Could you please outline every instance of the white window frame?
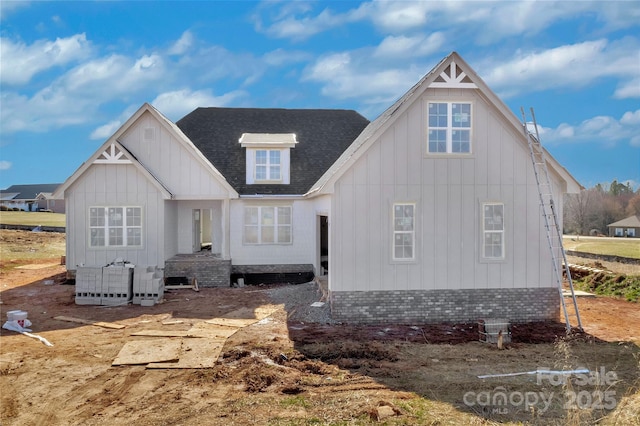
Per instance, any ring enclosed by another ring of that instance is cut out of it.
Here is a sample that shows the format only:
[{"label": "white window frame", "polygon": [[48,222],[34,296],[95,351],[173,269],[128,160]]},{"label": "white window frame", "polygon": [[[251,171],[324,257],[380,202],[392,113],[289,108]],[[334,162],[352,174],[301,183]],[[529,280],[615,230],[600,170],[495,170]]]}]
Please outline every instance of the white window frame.
[{"label": "white window frame", "polygon": [[[448,101],[428,101],[426,107],[427,111],[426,116],[427,124],[426,151],[428,155],[469,155],[473,153],[472,145],[473,135],[472,137],[473,119],[473,102],[458,101],[454,102]],[[446,105],[446,125],[438,124],[431,125],[431,114],[432,108],[436,105]],[[445,151],[431,150],[431,131],[436,132],[444,132],[444,135]],[[468,151],[454,151],[454,145],[457,133],[461,131],[468,132]],[[454,106],[468,106],[468,114],[464,120],[466,112],[454,113]],[[456,122],[468,122],[468,126],[456,126]],[[454,119],[457,115],[461,116],[459,120]]]},{"label": "white window frame", "polygon": [[143,210],[141,206],[90,206],[88,214],[88,239],[90,248],[106,248],[139,247],[143,247]]},{"label": "white window frame", "polygon": [[[254,177],[255,182],[281,182],[283,174],[282,171],[282,158],[283,160],[282,150],[276,149],[256,149],[255,152]],[[260,152],[264,152],[266,161],[264,164],[258,164],[258,156]],[[259,178],[258,176],[258,167],[265,167],[265,178]],[[277,152],[279,161],[276,163],[272,161],[272,154]],[[271,175],[274,168],[277,168],[278,174],[277,178]]]},{"label": "white window frame", "polygon": [[621,228],[615,228],[614,235],[614,236],[618,237],[622,237],[624,234],[624,229],[620,227]]},{"label": "white window frame", "polygon": [[[246,149],[246,184],[278,184],[282,185],[286,184],[290,184],[290,148],[266,148],[262,147],[256,148],[250,147]],[[257,179],[257,169],[258,165],[256,156],[258,151],[267,151],[267,162],[270,163],[270,156],[269,151],[278,151],[280,154],[280,179],[272,179],[270,174],[269,165],[267,163],[267,179]]]},{"label": "white window frame", "polygon": [[[271,205],[267,206],[245,206],[244,211],[243,234],[243,242],[247,245],[287,245],[292,244],[293,236],[293,213],[292,206],[278,206]],[[283,221],[284,217],[288,217],[288,223]],[[249,238],[254,234],[256,238]],[[272,236],[272,238],[267,237]]]},{"label": "white window frame", "polygon": [[[506,256],[505,237],[505,205],[501,202],[483,202],[481,206],[482,228],[481,253],[483,260],[496,261],[504,260]],[[501,215],[497,217],[495,208],[501,208]],[[499,253],[495,253],[496,244],[500,243],[499,249]],[[491,212],[491,218],[486,214]],[[491,247],[491,253],[488,252]]]},{"label": "white window frame", "polygon": [[[416,258],[416,243],[415,239],[416,235],[416,203],[408,202],[399,202],[392,205],[392,237],[391,248],[393,261],[414,261]],[[405,214],[410,210],[411,211],[410,222]],[[407,256],[405,250],[410,247],[411,255]],[[401,216],[397,215],[401,212]]]}]

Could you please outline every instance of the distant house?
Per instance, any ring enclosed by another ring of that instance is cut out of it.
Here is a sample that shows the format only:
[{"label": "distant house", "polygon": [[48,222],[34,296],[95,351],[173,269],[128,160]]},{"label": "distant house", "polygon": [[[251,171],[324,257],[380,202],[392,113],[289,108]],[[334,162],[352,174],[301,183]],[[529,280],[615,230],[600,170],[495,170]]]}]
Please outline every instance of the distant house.
[{"label": "distant house", "polygon": [[614,237],[629,237],[640,238],[640,215],[633,215],[626,218],[608,225],[609,236]]},{"label": "distant house", "polygon": [[9,208],[17,208],[24,211],[37,211],[46,210],[58,213],[65,213],[65,204],[63,199],[57,199],[53,198],[53,192],[60,186],[59,182],[54,184],[41,184],[13,185],[6,189],[0,191],[0,204]]},{"label": "distant house", "polygon": [[[139,265],[163,267],[165,276],[191,275],[204,285],[230,285],[230,276],[255,273],[328,273],[329,299],[334,319],[361,323],[457,321],[493,317],[524,321],[558,318],[560,300],[540,209],[538,191],[523,124],[455,51],[449,55],[372,123],[354,111],[239,108],[198,108],[174,124],[149,104],[145,104],[78,169],[53,195],[67,200],[67,268],[72,271],[79,265],[103,265],[118,257]],[[555,198],[560,201],[564,192],[578,192],[582,186],[549,155],[549,173]],[[558,219],[562,222],[562,203],[558,203]]]}]

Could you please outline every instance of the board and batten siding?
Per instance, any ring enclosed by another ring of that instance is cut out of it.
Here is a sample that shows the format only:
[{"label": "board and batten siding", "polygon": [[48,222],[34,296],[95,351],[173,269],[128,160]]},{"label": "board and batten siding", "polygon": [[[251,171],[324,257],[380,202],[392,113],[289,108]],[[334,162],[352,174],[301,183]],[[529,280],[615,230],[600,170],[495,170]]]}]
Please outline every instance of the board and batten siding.
[{"label": "board and batten siding", "polygon": [[[67,264],[70,269],[76,269],[77,265],[92,266],[103,266],[119,258],[137,265],[151,266],[164,264],[164,202],[162,195],[152,183],[131,164],[92,164],[65,192],[66,207],[67,211],[66,220],[67,229],[74,229],[69,235],[73,240],[67,241],[66,248]],[[143,247],[94,248],[89,246],[89,207],[113,207],[115,206],[133,206],[142,208]]]},{"label": "board and batten siding", "polygon": [[[458,89],[429,89],[390,125],[386,130],[335,184],[333,211],[339,221],[334,220],[330,229],[331,262],[329,281],[332,291],[416,290],[514,288],[545,288],[554,286],[551,261],[539,207],[538,191],[528,149],[523,139],[497,110],[474,90]],[[429,101],[472,102],[472,153],[468,155],[449,155],[435,156],[426,154],[427,105]],[[416,260],[406,262],[392,261],[392,211],[393,203],[416,203]],[[504,202],[506,259],[499,261],[486,261],[481,258],[482,242],[482,202]]]},{"label": "board and batten siding", "polygon": [[[233,265],[307,264],[316,264],[317,251],[316,228],[316,209],[314,200],[274,200],[244,199],[230,201],[230,229],[231,237],[230,246]],[[292,206],[292,244],[271,244],[257,245],[244,243],[244,206]]]},{"label": "board and batten siding", "polygon": [[132,125],[120,139],[121,143],[173,194],[176,199],[224,199],[229,197],[228,190],[221,185],[212,175],[212,170],[205,167],[201,160],[197,160],[197,154],[174,136],[173,132],[163,125],[150,113],[146,112]]}]

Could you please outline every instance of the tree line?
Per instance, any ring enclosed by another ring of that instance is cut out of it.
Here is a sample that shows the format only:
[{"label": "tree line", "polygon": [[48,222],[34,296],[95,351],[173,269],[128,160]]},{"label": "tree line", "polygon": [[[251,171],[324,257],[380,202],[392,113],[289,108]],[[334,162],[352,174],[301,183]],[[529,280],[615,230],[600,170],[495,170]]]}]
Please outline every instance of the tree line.
[{"label": "tree line", "polygon": [[564,200],[564,234],[597,235],[601,234],[608,235],[607,225],[633,215],[640,215],[640,188],[635,192],[629,183],[622,183],[614,180],[609,184],[598,184],[592,188],[586,189],[577,194],[566,194]]}]

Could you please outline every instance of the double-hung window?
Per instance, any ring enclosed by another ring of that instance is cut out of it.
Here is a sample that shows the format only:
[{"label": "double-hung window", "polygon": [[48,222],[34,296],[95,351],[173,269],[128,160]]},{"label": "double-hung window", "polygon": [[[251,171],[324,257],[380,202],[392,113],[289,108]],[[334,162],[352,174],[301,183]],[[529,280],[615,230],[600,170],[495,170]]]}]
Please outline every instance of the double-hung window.
[{"label": "double-hung window", "polygon": [[428,136],[427,149],[429,154],[439,153],[452,154],[467,153],[471,153],[471,103],[428,102]]},{"label": "double-hung window", "polygon": [[253,206],[245,208],[244,231],[244,242],[247,244],[290,244],[292,241],[292,210],[291,206]]},{"label": "double-hung window", "polygon": [[505,255],[505,238],[504,234],[505,230],[504,221],[504,204],[500,203],[483,203],[483,257],[486,259],[495,260],[504,259]]},{"label": "double-hung window", "polygon": [[142,211],[141,207],[90,207],[89,212],[89,220],[90,242],[90,247],[119,247],[142,246]]},{"label": "double-hung window", "polygon": [[393,260],[406,261],[415,259],[415,204],[409,203],[396,203],[393,207]]},{"label": "double-hung window", "polygon": [[277,181],[281,180],[281,150],[255,150],[255,181]]}]

